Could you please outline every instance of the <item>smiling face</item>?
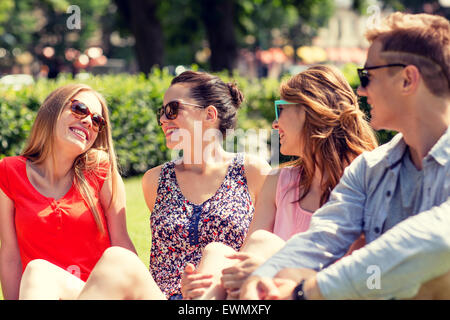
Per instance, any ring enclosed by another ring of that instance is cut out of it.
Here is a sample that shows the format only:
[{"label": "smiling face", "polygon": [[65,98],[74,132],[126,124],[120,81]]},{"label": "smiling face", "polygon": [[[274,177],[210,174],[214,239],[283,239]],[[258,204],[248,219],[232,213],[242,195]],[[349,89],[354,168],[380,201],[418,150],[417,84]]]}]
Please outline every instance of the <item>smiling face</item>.
[{"label": "smiling face", "polygon": [[275,120],[272,125],[273,129],[279,130],[280,142],[280,151],[283,155],[302,156],[302,141],[301,137],[303,130],[305,122],[305,111],[303,106],[297,105],[282,105],[281,108],[282,111],[279,117],[278,121]]},{"label": "smiling face", "polygon": [[163,103],[164,106],[171,101],[177,100],[181,102],[181,104],[178,110],[178,114],[176,118],[172,120],[163,115],[160,117],[161,126],[166,138],[166,144],[169,149],[190,147],[192,142],[190,138],[195,136],[193,134],[199,130],[196,128],[201,128],[204,133],[203,122],[204,109],[195,106],[187,105],[183,105],[183,102],[196,105],[200,103],[190,97],[190,90],[189,86],[178,83],[169,87],[164,96]]},{"label": "smiling face", "polygon": [[[90,116],[80,119],[72,114],[70,101],[61,112],[56,124],[55,131],[55,150],[61,151],[67,154],[73,154],[76,156],[85,152],[91,148],[95,141],[99,133],[93,128],[92,120]],[[82,91],[74,96],[73,99],[80,101],[88,107],[91,113],[96,113],[103,115],[101,103],[95,94],[89,91]]]},{"label": "smiling face", "polygon": [[[367,101],[371,106],[371,125],[375,130],[383,129],[398,130],[399,124],[401,123],[404,112],[401,108],[403,104],[399,93],[401,89],[402,82],[401,77],[401,72],[396,72],[392,74],[392,68],[381,68],[379,69],[369,70],[369,84],[364,88],[360,85],[357,90],[358,95],[367,97]],[[389,63],[381,57],[382,43],[375,40],[369,49],[365,67],[384,65]]]}]

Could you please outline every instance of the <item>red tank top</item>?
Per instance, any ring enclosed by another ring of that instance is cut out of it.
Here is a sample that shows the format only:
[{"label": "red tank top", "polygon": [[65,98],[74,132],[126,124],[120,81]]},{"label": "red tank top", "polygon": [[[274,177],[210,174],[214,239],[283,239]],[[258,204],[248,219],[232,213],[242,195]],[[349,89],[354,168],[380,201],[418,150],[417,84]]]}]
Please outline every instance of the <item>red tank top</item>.
[{"label": "red tank top", "polygon": [[37,191],[28,179],[26,168],[26,158],[21,156],[3,158],[0,162],[0,189],[13,201],[15,209],[15,228],[22,262],[23,270],[32,259],[44,259],[64,269],[86,281],[91,271],[105,250],[111,245],[105,217],[99,198],[100,191],[107,173],[108,164],[103,164],[98,171],[99,176],[85,172],[86,179],[91,187],[93,202],[100,214],[105,231],[103,235],[98,228],[89,207],[73,184],[68,192],[60,199],[56,199],[45,197]]}]

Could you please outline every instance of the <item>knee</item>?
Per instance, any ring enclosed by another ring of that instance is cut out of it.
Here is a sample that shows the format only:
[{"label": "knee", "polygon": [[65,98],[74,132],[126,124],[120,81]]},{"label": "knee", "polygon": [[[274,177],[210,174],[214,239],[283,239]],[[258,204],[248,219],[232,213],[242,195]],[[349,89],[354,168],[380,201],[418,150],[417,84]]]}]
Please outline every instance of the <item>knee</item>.
[{"label": "knee", "polygon": [[119,247],[111,247],[105,250],[101,258],[91,274],[95,281],[107,281],[121,287],[130,287],[141,279],[142,275],[149,272],[135,253],[126,249]]},{"label": "knee", "polygon": [[285,242],[281,238],[274,234],[265,230],[257,230],[249,235],[247,239],[243,248],[241,248],[241,252],[247,252],[256,253],[262,257],[262,258],[267,259],[276,252],[284,246]]},{"label": "knee", "polygon": [[29,262],[26,267],[22,275],[20,282],[19,299],[42,299],[41,295],[43,294],[43,287],[47,292],[51,291],[50,287],[51,288],[54,282],[53,278],[52,265],[48,261],[41,259],[37,259]]},{"label": "knee", "polygon": [[127,263],[134,260],[139,259],[135,253],[127,249],[121,247],[115,246],[106,249],[103,254],[100,260],[105,263],[113,265],[117,265],[119,266]]},{"label": "knee", "polygon": [[217,254],[223,255],[235,253],[234,249],[222,243],[218,242],[212,242],[205,246],[203,250],[203,256],[204,256],[219,255]]},{"label": "knee", "polygon": [[264,243],[272,239],[279,238],[272,233],[266,230],[257,230],[250,234],[249,237],[248,242],[255,243]]},{"label": "knee", "polygon": [[138,256],[134,253],[128,250],[121,247],[111,247],[106,249],[100,259],[95,268],[97,274],[101,273],[105,276],[111,278],[119,276],[128,276],[133,273],[129,270],[133,270],[133,266],[138,265],[136,264],[141,263]]},{"label": "knee", "polygon": [[27,265],[22,276],[22,278],[32,278],[38,275],[48,271],[51,267],[53,265],[49,262],[43,259],[37,259],[30,261]]}]

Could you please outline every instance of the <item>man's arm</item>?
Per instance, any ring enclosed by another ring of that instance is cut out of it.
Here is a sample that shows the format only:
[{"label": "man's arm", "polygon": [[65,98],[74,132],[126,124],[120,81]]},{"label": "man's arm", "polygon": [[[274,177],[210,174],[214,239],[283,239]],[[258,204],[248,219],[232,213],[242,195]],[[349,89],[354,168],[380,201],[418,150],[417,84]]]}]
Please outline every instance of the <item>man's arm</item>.
[{"label": "man's arm", "polygon": [[410,298],[416,295],[422,284],[446,273],[450,270],[450,198],[439,206],[418,214],[403,221],[363,248],[346,257],[317,274],[317,283],[323,296],[328,299],[371,299]]},{"label": "man's arm", "polygon": [[310,228],[307,232],[298,234],[291,238],[282,249],[262,265],[253,275],[268,277],[273,277],[283,268],[306,268],[319,270],[338,260],[346,253],[350,246],[362,233],[363,217],[364,206],[366,198],[364,178],[366,166],[365,160],[361,155],[350,164],[345,170],[340,182],[332,192],[329,201],[312,216]]}]

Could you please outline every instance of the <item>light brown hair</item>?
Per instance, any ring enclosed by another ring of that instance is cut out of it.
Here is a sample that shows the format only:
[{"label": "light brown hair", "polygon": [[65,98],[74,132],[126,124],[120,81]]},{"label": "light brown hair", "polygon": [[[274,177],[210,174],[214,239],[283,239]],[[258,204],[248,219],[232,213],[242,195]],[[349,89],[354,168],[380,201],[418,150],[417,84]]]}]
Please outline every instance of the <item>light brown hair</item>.
[{"label": "light brown hair", "polygon": [[286,101],[298,103],[305,111],[305,123],[301,133],[303,149],[303,156],[297,160],[288,163],[287,165],[301,166],[300,188],[301,192],[299,202],[307,195],[311,187],[316,168],[320,171],[326,180],[322,182],[322,190],[320,205],[324,204],[328,199],[332,189],[338,184],[345,168],[355,158],[364,151],[373,149],[378,145],[374,132],[366,120],[363,112],[359,109],[358,98],[340,71],[332,66],[319,65],[310,68],[294,76],[280,86],[280,97]]},{"label": "light brown hair", "polygon": [[382,45],[380,56],[389,63],[401,63],[415,65],[419,70],[426,86],[434,95],[441,96],[449,93],[450,83],[450,22],[443,17],[435,15],[425,14],[408,14],[397,12],[386,17],[380,25],[366,32],[366,38],[371,42],[380,41]]},{"label": "light brown hair", "polygon": [[56,124],[64,108],[70,103],[70,99],[83,91],[88,91],[93,93],[98,98],[102,108],[102,114],[107,124],[103,130],[99,132],[97,137],[91,148],[76,158],[73,164],[75,186],[80,192],[83,198],[86,202],[100,231],[105,234],[105,231],[100,214],[94,204],[91,194],[91,188],[86,179],[86,174],[94,174],[101,175],[101,167],[98,165],[102,162],[107,161],[109,165],[109,172],[106,177],[111,177],[112,185],[112,197],[110,205],[116,200],[117,176],[118,174],[117,163],[112,140],[107,104],[103,97],[89,86],[82,84],[70,84],[61,87],[53,91],[45,100],[38,111],[25,147],[21,154],[35,164],[43,163],[48,157],[54,157],[56,150],[54,150],[54,137]]}]

